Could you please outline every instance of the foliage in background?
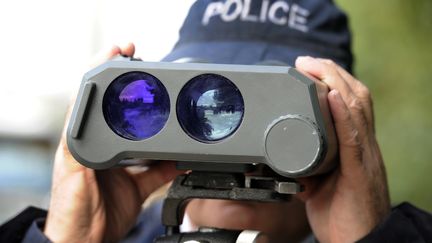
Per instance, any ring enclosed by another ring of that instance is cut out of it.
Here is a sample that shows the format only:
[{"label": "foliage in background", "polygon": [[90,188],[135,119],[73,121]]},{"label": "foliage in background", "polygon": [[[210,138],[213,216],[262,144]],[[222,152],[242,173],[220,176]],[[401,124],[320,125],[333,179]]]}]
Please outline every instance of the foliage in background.
[{"label": "foliage in background", "polygon": [[432,81],[432,1],[428,0],[405,1],[401,0],[383,0],[379,1],[367,0],[360,1],[344,0],[336,0],[340,7],[346,11],[350,18],[350,24],[353,35],[353,50],[356,57],[355,70],[356,76],[368,85],[374,98],[377,133],[387,168],[391,196],[393,205],[403,201],[409,201],[422,208],[432,212]]}]

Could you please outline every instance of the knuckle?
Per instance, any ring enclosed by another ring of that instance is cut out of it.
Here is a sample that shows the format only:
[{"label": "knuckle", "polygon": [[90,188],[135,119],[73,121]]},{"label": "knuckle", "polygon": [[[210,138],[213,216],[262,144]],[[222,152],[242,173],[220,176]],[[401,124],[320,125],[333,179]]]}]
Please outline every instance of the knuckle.
[{"label": "knuckle", "polygon": [[357,126],[360,129],[365,130],[363,129],[368,129],[369,126],[367,118],[365,108],[364,110],[363,104],[359,98],[353,98],[349,105],[349,109],[352,111],[352,118],[354,122]]},{"label": "knuckle", "polygon": [[363,154],[363,150],[362,145],[359,139],[359,131],[356,129],[352,129],[350,133],[348,134],[347,134],[346,138],[341,144],[342,147],[348,148],[354,158],[361,161],[362,159]]},{"label": "knuckle", "polygon": [[323,62],[330,68],[335,71],[336,71],[337,66],[335,62],[329,59],[324,59],[324,60]]},{"label": "knuckle", "polygon": [[345,142],[345,145],[351,147],[358,147],[360,146],[359,135],[359,131],[356,129],[352,129],[350,133],[349,133]]},{"label": "knuckle", "polygon": [[337,68],[337,64],[332,60],[328,59],[321,59],[323,58],[319,59],[321,62],[322,63],[326,66],[326,70],[330,75],[334,76],[338,74]]},{"label": "knuckle", "polygon": [[357,111],[361,111],[362,109],[362,105],[360,101],[357,97],[353,97],[350,102],[348,106],[349,108],[349,109]]},{"label": "knuckle", "polygon": [[371,93],[368,87],[363,84],[359,82],[359,84],[357,90],[358,96],[362,98],[362,99],[371,100]]},{"label": "knuckle", "polygon": [[330,66],[331,66],[335,67],[336,65],[336,64],[333,60],[329,59],[321,59],[323,62]]},{"label": "knuckle", "polygon": [[331,83],[337,87],[339,87],[341,84],[340,79],[338,73],[336,69],[329,67],[331,68],[326,68],[325,72],[327,76],[326,79],[327,81]]}]

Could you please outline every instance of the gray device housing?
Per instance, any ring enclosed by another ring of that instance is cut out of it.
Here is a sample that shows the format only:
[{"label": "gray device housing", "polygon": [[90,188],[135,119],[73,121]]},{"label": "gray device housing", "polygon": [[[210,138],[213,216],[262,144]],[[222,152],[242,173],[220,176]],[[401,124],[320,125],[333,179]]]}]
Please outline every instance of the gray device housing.
[{"label": "gray device housing", "polygon": [[[337,143],[332,120],[330,114],[327,99],[328,88],[324,83],[302,74],[292,67],[284,66],[259,66],[192,63],[154,63],[125,60],[111,60],[97,67],[85,74],[71,115],[67,133],[68,148],[75,159],[85,166],[95,169],[105,169],[119,165],[123,161],[129,159],[168,160],[196,162],[237,164],[241,163],[266,164],[279,174],[286,177],[308,176],[326,172],[335,166]],[[192,138],[182,129],[177,119],[176,110],[177,96],[184,85],[193,78],[199,75],[209,73],[219,74],[231,80],[241,92],[244,102],[244,113],[242,122],[234,134],[217,143],[203,143]],[[121,75],[133,71],[139,71],[151,74],[160,80],[168,92],[171,104],[169,118],[163,129],[153,137],[140,141],[132,141],[119,136],[108,126],[103,115],[102,102],[106,90],[111,82]]]}]

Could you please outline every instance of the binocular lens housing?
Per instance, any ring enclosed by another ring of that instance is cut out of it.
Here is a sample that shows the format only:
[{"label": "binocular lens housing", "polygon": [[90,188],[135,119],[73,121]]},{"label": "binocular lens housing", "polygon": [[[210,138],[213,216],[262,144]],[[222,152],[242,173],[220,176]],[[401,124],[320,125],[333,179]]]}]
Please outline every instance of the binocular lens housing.
[{"label": "binocular lens housing", "polygon": [[[108,126],[118,135],[129,140],[140,141],[152,137],[162,130],[168,119],[170,111],[170,101],[168,93],[165,87],[155,76],[142,72],[128,72],[116,78],[109,86],[105,93],[103,100],[103,113]],[[213,74],[204,74],[191,79],[182,89],[177,100],[177,115],[180,125],[187,134],[196,140],[206,143],[217,142],[233,134],[240,124],[244,113],[244,103],[240,91],[231,81],[221,75]]]},{"label": "binocular lens housing", "polygon": [[190,136],[196,140],[207,143],[217,142],[229,136],[235,132],[240,125],[244,112],[244,104],[242,96],[239,90],[231,81],[221,75],[213,74],[203,74],[191,79],[182,89],[179,94],[176,107],[178,120],[183,130]]},{"label": "binocular lens housing", "polygon": [[163,84],[155,77],[149,74],[142,72],[129,72],[116,78],[109,86],[105,93],[103,100],[103,114],[108,125],[117,135],[130,140],[138,141],[150,138],[162,130],[168,119],[170,111],[170,101],[168,93]]}]

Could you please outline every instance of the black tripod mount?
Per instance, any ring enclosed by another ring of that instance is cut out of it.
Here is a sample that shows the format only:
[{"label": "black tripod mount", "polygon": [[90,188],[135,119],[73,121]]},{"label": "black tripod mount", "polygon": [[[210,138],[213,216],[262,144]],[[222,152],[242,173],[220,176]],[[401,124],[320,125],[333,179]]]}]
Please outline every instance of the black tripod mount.
[{"label": "black tripod mount", "polygon": [[279,177],[247,176],[242,172],[221,172],[194,170],[189,173],[178,176],[173,182],[169,190],[163,205],[162,218],[162,222],[166,227],[166,234],[156,239],[156,243],[175,243],[179,242],[184,243],[190,242],[201,243],[217,243],[260,242],[256,240],[246,241],[240,239],[252,239],[254,234],[256,239],[260,238],[261,233],[254,231],[237,231],[221,229],[206,228],[202,228],[196,232],[186,233],[180,233],[179,229],[183,219],[186,206],[189,201],[194,198],[209,199],[239,200],[244,201],[271,202],[284,202],[289,201],[292,195],[302,191],[301,185],[294,181],[287,178]]}]

